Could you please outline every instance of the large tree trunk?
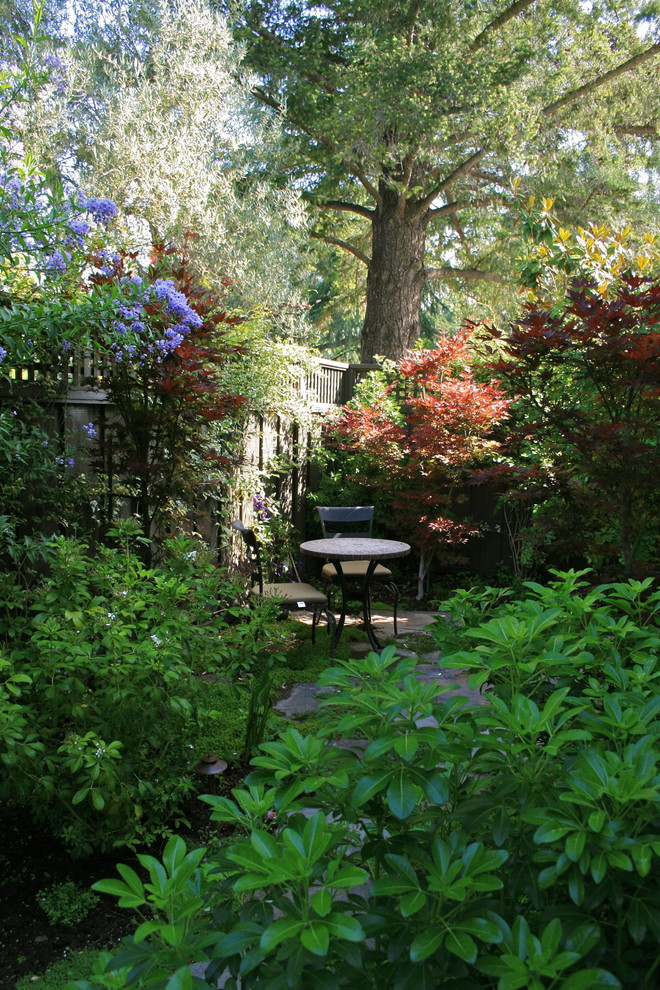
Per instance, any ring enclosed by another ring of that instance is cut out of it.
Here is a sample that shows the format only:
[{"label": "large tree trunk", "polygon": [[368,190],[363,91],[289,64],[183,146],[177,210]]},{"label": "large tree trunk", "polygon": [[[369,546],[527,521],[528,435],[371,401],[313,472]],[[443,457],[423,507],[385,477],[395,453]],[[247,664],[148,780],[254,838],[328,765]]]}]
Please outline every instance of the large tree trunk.
[{"label": "large tree trunk", "polygon": [[381,182],[381,204],[377,207],[372,220],[372,255],[367,278],[366,310],[362,334],[361,359],[362,363],[372,363],[376,354],[393,359],[400,359],[420,336],[420,306],[423,281],[425,236],[428,214],[415,215],[413,204],[407,203],[401,212],[398,194]]}]

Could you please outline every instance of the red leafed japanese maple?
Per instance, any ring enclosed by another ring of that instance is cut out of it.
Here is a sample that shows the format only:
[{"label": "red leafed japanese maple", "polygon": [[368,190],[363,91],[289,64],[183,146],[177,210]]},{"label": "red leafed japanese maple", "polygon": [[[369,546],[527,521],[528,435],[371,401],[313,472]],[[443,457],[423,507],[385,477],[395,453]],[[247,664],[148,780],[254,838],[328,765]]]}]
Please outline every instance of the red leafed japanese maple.
[{"label": "red leafed japanese maple", "polygon": [[497,386],[478,382],[471,366],[471,328],[465,327],[454,336],[442,335],[435,349],[412,352],[397,365],[389,383],[377,398],[345,407],[329,431],[331,442],[341,449],[361,454],[369,463],[371,479],[387,494],[392,511],[391,527],[412,543],[419,553],[418,598],[423,596],[425,579],[431,559],[443,556],[464,542],[477,531],[468,523],[456,519],[456,488],[467,466],[481,464],[499,451],[493,436],[493,427],[507,416],[509,402]]},{"label": "red leafed japanese maple", "polygon": [[503,355],[490,368],[516,399],[512,413],[519,430],[521,462],[542,467],[562,504],[572,504],[572,518],[581,520],[572,533],[572,552],[591,555],[600,539],[600,554],[617,555],[630,576],[645,544],[652,541],[653,528],[657,526],[660,429],[660,281],[627,271],[605,295],[588,278],[573,278],[560,305],[548,310],[537,304],[528,304],[523,316],[506,331],[493,331]]}]

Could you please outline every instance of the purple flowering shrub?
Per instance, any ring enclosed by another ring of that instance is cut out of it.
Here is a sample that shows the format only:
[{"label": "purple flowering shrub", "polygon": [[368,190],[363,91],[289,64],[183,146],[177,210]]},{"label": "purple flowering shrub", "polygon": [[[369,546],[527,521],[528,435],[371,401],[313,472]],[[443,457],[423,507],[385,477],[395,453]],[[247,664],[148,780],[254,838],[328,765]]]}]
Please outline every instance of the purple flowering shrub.
[{"label": "purple flowering shrub", "polygon": [[[150,281],[148,276],[133,275],[120,275],[116,281],[119,297],[116,307],[116,318],[111,322],[108,342],[116,363],[161,364],[164,358],[174,354],[191,332],[200,328],[204,320],[191,306],[172,280],[160,278]],[[109,259],[104,256],[99,270],[101,274],[114,273],[109,266]]]},{"label": "purple flowering shrub", "polygon": [[[11,299],[0,325],[0,374],[13,389],[17,370],[32,365],[34,379],[52,396],[66,388],[72,357],[84,350],[110,358],[104,378],[95,377],[95,385],[105,387],[115,407],[116,420],[93,447],[95,471],[103,484],[109,462],[121,480],[123,496],[133,498],[141,524],[148,538],[183,522],[187,511],[197,503],[200,486],[221,485],[235,466],[227,429],[222,433],[211,426],[218,421],[229,427],[245,401],[221,383],[224,365],[243,349],[224,342],[223,329],[239,321],[225,312],[221,297],[196,284],[186,263],[178,260],[171,249],[156,245],[150,267],[142,271],[136,254],[112,249],[109,226],[117,211],[113,202],[100,196],[57,196],[40,178],[8,166],[0,160],[0,256],[13,262],[2,270],[21,274],[0,277],[0,286]],[[60,451],[54,467],[71,473],[68,453]],[[88,426],[83,431],[88,441],[95,438]],[[103,516],[101,525],[112,522]]]},{"label": "purple flowering shrub", "polygon": [[114,203],[108,199],[55,189],[40,175],[9,159],[0,146],[0,257],[19,261],[22,268],[34,273],[34,286],[39,286],[41,280],[61,279],[65,274],[74,280],[80,279],[87,255],[94,245],[100,247],[110,220],[116,216],[117,209]]},{"label": "purple flowering shrub", "polygon": [[[210,495],[234,469],[236,463],[227,448],[227,436],[244,403],[243,396],[227,392],[220,381],[225,364],[243,350],[223,340],[224,328],[240,321],[223,310],[221,297],[199,286],[185,261],[178,260],[172,250],[157,246],[147,272],[136,271],[134,254],[102,251],[90,258],[94,269],[89,281],[94,290],[113,300],[113,307],[98,342],[114,360],[103,383],[116,408],[117,418],[104,435],[104,448],[134,499],[143,531],[153,539],[173,525],[186,526],[186,513],[197,505],[201,487]],[[215,422],[223,422],[223,434],[211,427]]]},{"label": "purple flowering shrub", "polygon": [[109,200],[77,193],[69,195],[51,187],[43,177],[10,160],[0,144],[0,260],[6,260],[0,275],[0,288],[12,303],[5,310],[0,332],[0,344],[4,376],[7,380],[10,368],[37,363],[41,378],[53,380],[59,375],[62,359],[75,346],[91,348],[102,326],[108,326],[113,300],[97,293],[87,281],[90,254],[104,250],[108,236],[107,224],[116,213],[116,206]]}]

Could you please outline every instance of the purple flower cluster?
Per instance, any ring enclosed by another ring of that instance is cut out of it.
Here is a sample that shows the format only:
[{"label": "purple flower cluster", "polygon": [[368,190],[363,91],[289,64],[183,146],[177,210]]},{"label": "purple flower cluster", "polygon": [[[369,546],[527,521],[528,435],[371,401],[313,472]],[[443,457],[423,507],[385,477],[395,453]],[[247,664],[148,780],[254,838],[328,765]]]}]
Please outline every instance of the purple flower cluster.
[{"label": "purple flower cluster", "polygon": [[162,302],[167,313],[179,319],[181,323],[189,328],[199,327],[203,322],[200,316],[190,307],[184,294],[177,289],[171,280],[157,279],[151,287],[151,292]]},{"label": "purple flower cluster", "polygon": [[264,522],[270,521],[272,517],[269,507],[264,497],[256,494],[253,498],[253,509],[256,516],[259,521]]},{"label": "purple flower cluster", "polygon": [[[47,275],[58,276],[65,272],[72,258],[73,252],[84,247],[86,238],[94,227],[88,219],[75,218],[66,219],[65,228],[67,232],[60,245],[46,258],[44,267]],[[86,197],[81,194],[78,201],[78,208],[87,212],[97,224],[106,225],[110,218],[116,215],[116,205],[109,200],[96,197]],[[98,255],[107,263],[99,269],[103,274],[112,275],[120,256],[103,248]],[[8,190],[11,186],[6,182],[5,186]]]},{"label": "purple flower cluster", "polygon": [[97,266],[100,273],[105,276],[112,276],[118,269],[122,258],[118,252],[114,252],[106,248],[104,248],[97,252],[96,257],[100,262]]},{"label": "purple flower cluster", "polygon": [[87,438],[91,440],[97,437],[97,431],[92,421],[82,426],[82,430],[87,436]]},{"label": "purple flower cluster", "polygon": [[56,91],[59,95],[63,95],[68,90],[67,67],[63,61],[56,55],[51,53],[45,56],[44,61],[44,66],[50,70],[50,78],[55,87]]},{"label": "purple flower cluster", "polygon": [[68,228],[71,234],[65,239],[65,243],[80,247],[84,245],[85,238],[91,229],[91,224],[84,220],[73,220],[68,223]]},{"label": "purple flower cluster", "polygon": [[73,457],[63,458],[61,457],[56,458],[56,463],[67,468],[73,468],[75,464],[75,461]]},{"label": "purple flower cluster", "polygon": [[[120,303],[116,310],[118,319],[113,323],[113,331],[121,337],[128,337],[131,342],[115,342],[113,346],[116,362],[134,358],[139,350],[134,340],[140,339],[140,363],[144,363],[149,356],[158,362],[179,348],[191,330],[200,326],[203,322],[200,316],[190,307],[184,294],[178,290],[172,280],[158,279],[152,285],[145,284],[137,275],[122,280],[126,289],[135,293],[133,300]],[[152,340],[147,339],[148,323],[143,306],[159,302],[165,324],[170,320],[177,321],[165,327],[160,336]]]},{"label": "purple flower cluster", "polygon": [[4,348],[0,346],[0,362],[2,362],[6,356],[8,351]]},{"label": "purple flower cluster", "polygon": [[66,270],[68,263],[70,259],[70,255],[64,253],[58,248],[46,259],[45,264],[46,271],[53,274],[61,273]]},{"label": "purple flower cluster", "polygon": [[44,61],[44,65],[49,68],[62,72],[66,72],[66,66],[58,56],[52,53],[45,55]]},{"label": "purple flower cluster", "polygon": [[0,178],[0,189],[2,193],[3,205],[15,210],[24,207],[24,192],[20,178],[11,172],[5,172]]},{"label": "purple flower cluster", "polygon": [[81,209],[87,211],[97,223],[106,224],[117,215],[117,207],[110,199],[92,196],[88,197],[81,196],[80,203]]}]

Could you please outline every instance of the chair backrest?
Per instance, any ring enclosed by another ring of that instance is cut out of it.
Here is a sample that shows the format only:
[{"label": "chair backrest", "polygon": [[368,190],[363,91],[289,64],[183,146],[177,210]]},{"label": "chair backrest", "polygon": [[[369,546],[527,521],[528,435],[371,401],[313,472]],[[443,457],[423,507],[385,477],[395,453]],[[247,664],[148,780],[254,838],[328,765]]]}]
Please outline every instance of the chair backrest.
[{"label": "chair backrest", "polygon": [[321,522],[324,538],[369,538],[372,534],[374,510],[374,505],[370,506],[334,507],[317,507]]},{"label": "chair backrest", "polygon": [[254,531],[245,527],[241,520],[234,520],[231,524],[232,528],[240,533],[250,552],[250,562],[253,566],[253,570],[250,575],[252,585],[258,584],[259,588],[259,593],[263,594],[264,583],[263,578],[263,572],[258,540]]}]

